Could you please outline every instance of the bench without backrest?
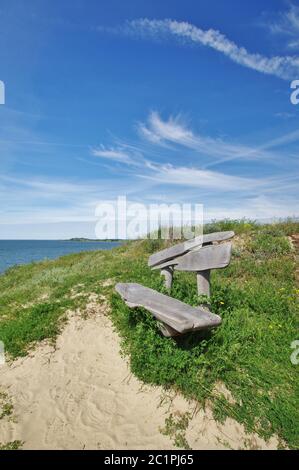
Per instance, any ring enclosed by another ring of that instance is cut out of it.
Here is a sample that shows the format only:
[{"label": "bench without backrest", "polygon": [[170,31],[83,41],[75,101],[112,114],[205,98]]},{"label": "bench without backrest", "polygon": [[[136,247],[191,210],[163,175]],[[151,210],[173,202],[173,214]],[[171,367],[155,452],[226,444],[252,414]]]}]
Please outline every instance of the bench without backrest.
[{"label": "bench without backrest", "polygon": [[183,334],[188,332],[207,329],[219,326],[221,323],[221,318],[205,309],[198,307],[193,307],[178,300],[136,283],[118,283],[115,288],[120,295],[129,307],[143,307],[152,313],[155,318],[164,324],[164,328],[161,329],[165,336],[174,336],[178,334]]}]

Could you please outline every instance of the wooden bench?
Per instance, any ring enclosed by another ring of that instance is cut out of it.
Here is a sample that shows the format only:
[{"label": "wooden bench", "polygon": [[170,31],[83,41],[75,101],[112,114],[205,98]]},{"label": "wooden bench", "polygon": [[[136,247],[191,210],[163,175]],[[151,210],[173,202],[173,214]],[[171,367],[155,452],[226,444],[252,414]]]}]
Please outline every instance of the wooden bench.
[{"label": "wooden bench", "polygon": [[229,264],[231,255],[231,243],[212,245],[214,243],[219,243],[234,237],[234,231],[226,231],[224,232],[218,232],[204,235],[173,246],[154,254],[149,257],[148,264],[152,269],[160,269],[161,273],[165,279],[165,285],[167,289],[171,289],[173,278],[173,270],[186,271],[190,271],[197,272],[197,278],[198,294],[210,295],[210,270],[213,269],[226,267]]},{"label": "wooden bench", "polygon": [[115,287],[116,290],[130,308],[142,307],[150,311],[155,318],[160,322],[159,327],[165,337],[175,336],[193,331],[204,330],[219,326],[221,323],[221,318],[207,310],[200,307],[193,307],[178,300],[136,283],[118,283]]}]

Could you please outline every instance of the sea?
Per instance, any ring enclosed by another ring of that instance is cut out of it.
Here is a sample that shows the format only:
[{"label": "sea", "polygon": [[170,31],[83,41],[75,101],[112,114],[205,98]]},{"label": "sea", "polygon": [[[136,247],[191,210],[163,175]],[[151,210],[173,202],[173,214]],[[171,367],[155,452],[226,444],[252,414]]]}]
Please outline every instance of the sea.
[{"label": "sea", "polygon": [[108,250],[120,245],[122,242],[96,241],[90,241],[48,240],[0,240],[0,273],[4,273],[9,268],[16,265],[26,264],[31,262],[35,262],[47,259],[54,259],[64,255],[86,251],[101,250]]}]

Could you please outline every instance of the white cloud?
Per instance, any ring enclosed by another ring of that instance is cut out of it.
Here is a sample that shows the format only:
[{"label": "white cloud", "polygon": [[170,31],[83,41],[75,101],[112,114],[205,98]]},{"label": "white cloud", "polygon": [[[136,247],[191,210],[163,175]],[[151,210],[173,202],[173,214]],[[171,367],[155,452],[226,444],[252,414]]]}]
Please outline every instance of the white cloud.
[{"label": "white cloud", "polygon": [[164,140],[172,142],[179,143],[189,146],[194,146],[196,143],[192,132],[186,128],[182,122],[180,122],[180,116],[173,118],[172,116],[166,121],[162,120],[157,112],[151,112],[148,119],[148,125],[139,122],[139,130],[142,135],[146,138],[154,143],[160,143],[164,141]]},{"label": "white cloud", "polygon": [[170,164],[166,165],[152,164],[153,173],[148,175],[140,175],[146,178],[152,179],[159,183],[178,185],[182,185],[186,187],[190,186],[218,191],[243,191],[255,189],[264,184],[263,180],[246,178],[238,176],[230,175],[219,172],[204,170],[192,167],[176,167]]},{"label": "white cloud", "polygon": [[132,184],[132,181],[128,182],[121,177],[110,179],[97,179],[81,181],[77,180],[66,180],[55,178],[52,179],[37,175],[29,176],[25,178],[0,174],[0,224],[7,223],[15,224],[20,223],[34,223],[82,221],[86,221],[93,220],[95,215],[95,207],[101,201],[110,197],[115,198],[117,194],[130,194],[131,191],[137,191],[139,188],[138,184]]},{"label": "white cloud", "polygon": [[279,198],[279,200],[267,197],[261,194],[257,196],[243,200],[241,204],[231,204],[225,203],[215,206],[212,204],[208,204],[204,206],[204,219],[208,220],[228,218],[233,219],[238,219],[247,218],[255,220],[263,220],[269,222],[275,218],[277,219],[289,217],[293,218],[298,217],[298,207],[296,203],[296,199],[284,198]]},{"label": "white cloud", "polygon": [[279,113],[275,113],[275,117],[281,118],[285,120],[290,119],[295,117],[295,114],[294,113],[284,112],[277,112]]},{"label": "white cloud", "polygon": [[266,149],[250,147],[242,144],[228,142],[218,138],[213,138],[194,133],[185,125],[180,116],[171,117],[167,120],[163,120],[157,112],[151,112],[148,119],[147,123],[139,123],[138,128],[141,135],[152,143],[160,145],[168,142],[181,145],[208,156],[214,157],[223,161],[231,160],[239,158],[247,158],[252,159],[259,158],[268,159],[274,156],[264,150]]},{"label": "white cloud", "polygon": [[132,35],[139,35],[143,37],[161,38],[169,36],[184,42],[189,41],[193,43],[209,47],[223,54],[229,58],[234,62],[262,73],[276,76],[283,79],[290,80],[297,77],[299,72],[299,57],[295,56],[274,56],[269,58],[258,53],[251,53],[245,48],[236,44],[219,31],[213,29],[205,30],[187,22],[181,22],[169,19],[159,20],[143,18],[127,22],[122,31],[127,34]]},{"label": "white cloud", "polygon": [[267,22],[267,26],[273,34],[278,34],[285,35],[288,39],[288,47],[292,49],[299,49],[299,6],[291,4],[288,10],[284,12],[280,13],[277,19],[273,21]]},{"label": "white cloud", "polygon": [[[274,139],[263,144],[258,147],[250,147],[237,142],[232,143],[215,138],[194,133],[186,124],[180,115],[163,120],[156,111],[150,113],[146,122],[138,123],[139,133],[148,141],[155,146],[171,145],[168,149],[175,150],[182,146],[194,151],[193,158],[193,163],[177,165],[169,163],[161,163],[161,154],[158,162],[152,159],[152,148],[147,149],[145,154],[135,146],[123,146],[117,147],[117,153],[113,147],[109,150],[102,147],[101,153],[111,153],[113,158],[118,158],[118,151],[129,158],[122,159],[123,163],[134,166],[134,177],[151,181],[153,187],[161,185],[172,185],[173,187],[189,189],[196,188],[207,193],[216,194],[223,192],[228,192],[232,193],[237,191],[241,194],[254,194],[264,192],[275,192],[277,187],[283,185],[286,190],[294,186],[294,182],[282,181],[281,178],[257,177],[251,178],[244,175],[235,175],[211,170],[207,168],[219,163],[236,159],[258,159],[271,161],[281,165],[282,155],[268,152],[268,150],[298,140],[299,136],[298,130]],[[195,163],[195,158],[201,155],[213,157],[209,163],[204,166]],[[287,157],[283,154],[283,161],[285,165]],[[167,152],[162,159],[170,158]],[[151,156],[145,159],[146,154]]]},{"label": "white cloud", "polygon": [[109,148],[107,149],[103,146],[100,147],[92,150],[92,155],[110,160],[115,161],[126,164],[134,164],[134,160],[132,159],[130,155],[121,149],[116,148]]}]

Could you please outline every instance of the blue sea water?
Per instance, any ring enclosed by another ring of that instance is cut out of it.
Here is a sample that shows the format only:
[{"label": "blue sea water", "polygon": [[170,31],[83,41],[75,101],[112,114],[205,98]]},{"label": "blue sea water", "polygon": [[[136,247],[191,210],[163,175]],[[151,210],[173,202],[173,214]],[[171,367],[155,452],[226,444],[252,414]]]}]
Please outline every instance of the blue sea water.
[{"label": "blue sea water", "polygon": [[40,261],[46,259],[54,259],[67,254],[85,251],[100,250],[108,250],[120,245],[120,242],[86,242],[50,240],[0,240],[0,273],[2,273],[11,266],[29,263],[33,261]]}]

